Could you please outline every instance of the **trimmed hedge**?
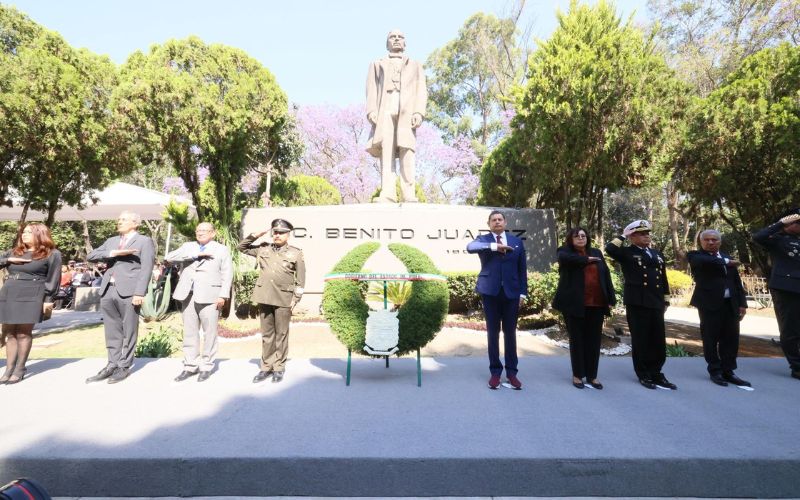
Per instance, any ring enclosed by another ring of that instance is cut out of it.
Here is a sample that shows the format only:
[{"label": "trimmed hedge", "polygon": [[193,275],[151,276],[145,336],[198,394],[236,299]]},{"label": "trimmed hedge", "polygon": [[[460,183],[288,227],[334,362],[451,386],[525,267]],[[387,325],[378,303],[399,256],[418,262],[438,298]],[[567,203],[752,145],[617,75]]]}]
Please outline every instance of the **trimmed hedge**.
[{"label": "trimmed hedge", "polygon": [[477,310],[481,308],[481,300],[480,296],[475,290],[478,272],[454,272],[445,274],[450,297],[449,313],[465,313],[469,311]]},{"label": "trimmed hedge", "polygon": [[[398,316],[399,326],[399,333],[398,356],[421,348],[428,344],[441,329],[447,314],[449,302],[448,284],[437,281],[413,281],[411,297],[399,310]],[[408,245],[395,243],[389,245],[389,249],[405,266],[409,273],[418,273],[439,274],[439,271],[428,256],[421,251]]]},{"label": "trimmed hedge", "polygon": [[[331,329],[343,345],[354,352],[363,352],[366,334],[366,324],[369,308],[364,299],[361,281],[337,280],[325,283],[322,303],[323,313],[329,324]],[[345,255],[332,269],[330,273],[353,273],[360,272],[367,259],[379,248],[380,244],[372,242],[359,245]]]}]

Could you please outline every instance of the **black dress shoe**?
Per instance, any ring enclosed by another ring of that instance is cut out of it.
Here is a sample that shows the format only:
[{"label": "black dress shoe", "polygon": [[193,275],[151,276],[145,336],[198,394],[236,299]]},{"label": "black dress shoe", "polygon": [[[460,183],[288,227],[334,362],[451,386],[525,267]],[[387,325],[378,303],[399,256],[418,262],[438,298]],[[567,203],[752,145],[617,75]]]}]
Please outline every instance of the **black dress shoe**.
[{"label": "black dress shoe", "polygon": [[718,374],[711,374],[710,377],[711,381],[716,384],[724,387],[728,386],[728,382],[726,382],[722,375]]},{"label": "black dress shoe", "polygon": [[272,370],[267,370],[269,371],[259,371],[259,372],[253,379],[253,383],[259,383],[264,381],[272,374]]},{"label": "black dress shoe", "polygon": [[722,378],[723,376],[724,380],[734,385],[738,386],[751,387],[751,383],[742,379],[737,376],[732,372],[723,373]]},{"label": "black dress shoe", "polygon": [[593,389],[601,390],[603,389],[603,385],[601,383],[597,382],[590,382],[591,387],[595,388]]},{"label": "black dress shoe", "polygon": [[585,387],[585,385],[583,381],[577,382],[573,381],[572,384],[575,387],[579,389],[584,389]]},{"label": "black dress shoe", "polygon": [[108,384],[115,384],[120,382],[124,380],[129,376],[130,372],[130,368],[118,367],[114,372],[108,379]]},{"label": "black dress shoe", "polygon": [[668,389],[673,390],[677,390],[677,386],[673,383],[669,382],[663,374],[659,374],[653,381],[657,386]]},{"label": "black dress shoe", "polygon": [[791,373],[791,377],[798,379],[800,379],[800,370],[793,370]]},{"label": "black dress shoe", "polygon": [[183,370],[179,375],[175,377],[174,381],[177,382],[181,382],[195,375],[199,372],[193,372],[185,370]]},{"label": "black dress shoe", "polygon": [[209,371],[201,371],[199,375],[197,381],[199,382],[203,382],[207,380],[210,376],[211,372]]},{"label": "black dress shoe", "polygon": [[640,378],[639,381],[641,385],[649,389],[656,389],[656,384],[651,380],[647,378]]},{"label": "black dress shoe", "polygon": [[95,375],[86,379],[85,383],[91,383],[101,381],[111,377],[117,368],[111,365],[107,365]]},{"label": "black dress shoe", "polygon": [[284,372],[279,372],[277,371],[273,373],[272,378],[272,382],[274,383],[278,383],[282,381],[284,376]]}]

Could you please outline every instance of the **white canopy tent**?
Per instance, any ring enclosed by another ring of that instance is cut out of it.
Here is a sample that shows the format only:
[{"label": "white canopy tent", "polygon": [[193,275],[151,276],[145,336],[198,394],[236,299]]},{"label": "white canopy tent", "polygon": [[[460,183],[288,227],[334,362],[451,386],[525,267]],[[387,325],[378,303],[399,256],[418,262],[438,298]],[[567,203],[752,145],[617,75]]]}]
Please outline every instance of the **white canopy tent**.
[{"label": "white canopy tent", "polygon": [[[115,220],[121,212],[127,210],[137,213],[145,220],[160,220],[165,208],[173,198],[177,201],[190,204],[190,212],[196,214],[195,209],[189,200],[138,186],[121,182],[115,182],[95,195],[98,201],[94,203],[87,199],[86,208],[80,209],[70,206],[64,207],[56,212],[55,221],[76,221]],[[16,204],[12,207],[0,206],[0,220],[7,221],[18,221],[23,209]],[[46,219],[46,213],[30,210],[25,220],[34,221]],[[166,245],[167,253],[171,236],[171,226],[169,224]]]}]

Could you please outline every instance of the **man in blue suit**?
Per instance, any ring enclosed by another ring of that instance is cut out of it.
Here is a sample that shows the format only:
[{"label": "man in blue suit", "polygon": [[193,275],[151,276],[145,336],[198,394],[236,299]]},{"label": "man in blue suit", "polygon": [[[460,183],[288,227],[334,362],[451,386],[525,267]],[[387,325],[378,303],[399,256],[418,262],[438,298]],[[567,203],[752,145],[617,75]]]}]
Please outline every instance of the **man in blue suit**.
[{"label": "man in blue suit", "polygon": [[504,338],[505,370],[509,384],[516,390],[521,390],[522,385],[517,376],[518,359],[516,345],[516,328],[519,309],[527,294],[527,279],[526,254],[522,241],[514,235],[505,232],[507,222],[502,212],[495,210],[489,214],[488,225],[491,232],[480,236],[466,246],[468,253],[478,253],[481,263],[481,270],[478,277],[476,291],[481,295],[487,326],[488,348],[491,376],[488,383],[489,388],[494,390],[499,387],[504,366],[500,359],[499,350],[499,333],[502,327]]}]

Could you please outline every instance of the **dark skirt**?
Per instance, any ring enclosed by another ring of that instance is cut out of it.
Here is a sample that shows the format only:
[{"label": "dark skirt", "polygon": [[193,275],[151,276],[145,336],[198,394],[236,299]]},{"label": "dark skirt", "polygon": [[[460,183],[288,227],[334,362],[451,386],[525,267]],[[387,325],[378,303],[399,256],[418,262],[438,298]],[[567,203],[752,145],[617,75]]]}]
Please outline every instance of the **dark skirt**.
[{"label": "dark skirt", "polygon": [[8,279],[0,290],[0,324],[34,324],[42,321],[44,296],[45,292],[45,280],[32,281]]}]

